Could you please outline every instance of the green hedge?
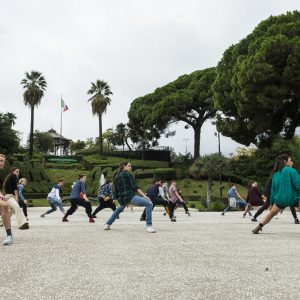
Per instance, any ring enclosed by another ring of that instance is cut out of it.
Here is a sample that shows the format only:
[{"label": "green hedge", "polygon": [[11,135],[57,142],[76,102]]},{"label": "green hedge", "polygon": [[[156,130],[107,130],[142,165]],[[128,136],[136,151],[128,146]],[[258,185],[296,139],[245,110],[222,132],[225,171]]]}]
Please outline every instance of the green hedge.
[{"label": "green hedge", "polygon": [[153,177],[156,178],[160,178],[164,180],[169,180],[176,179],[176,169],[172,168],[160,168],[158,169],[154,169],[153,173]]},{"label": "green hedge", "polygon": [[65,169],[63,170],[71,169],[75,169],[80,170],[84,169],[83,165],[78,163],[58,164],[60,163],[46,163],[45,167],[49,169]]}]

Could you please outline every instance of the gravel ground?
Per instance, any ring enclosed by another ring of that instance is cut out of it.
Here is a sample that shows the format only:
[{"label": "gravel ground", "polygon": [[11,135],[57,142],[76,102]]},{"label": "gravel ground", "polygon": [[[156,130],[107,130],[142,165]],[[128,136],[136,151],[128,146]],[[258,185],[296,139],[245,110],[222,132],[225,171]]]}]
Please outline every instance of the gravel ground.
[{"label": "gravel ground", "polygon": [[[145,224],[139,221],[141,210],[135,207],[133,212],[128,210],[121,214],[121,218],[114,223],[110,231],[103,231],[103,224],[111,214],[111,210],[105,210],[99,213],[95,224],[89,224],[87,218],[81,207],[74,215],[69,217],[70,223],[61,223],[62,214],[57,211],[43,219],[39,216],[46,209],[38,208],[29,208],[30,230],[22,231],[16,228],[15,217],[13,217],[14,244],[10,246],[0,246],[0,285],[1,299],[129,299],[293,299],[299,299],[300,295],[299,281],[300,277],[300,225],[295,225],[288,210],[270,223],[260,235],[254,235],[250,232],[256,224],[251,223],[249,218],[241,219],[242,212],[229,212],[223,217],[218,213],[201,213],[194,211],[189,218],[181,209],[176,212],[178,222],[172,223],[163,215],[161,208],[156,208],[153,217],[153,224],[158,233],[150,234],[145,232]],[[5,232],[0,228],[1,240]]]}]

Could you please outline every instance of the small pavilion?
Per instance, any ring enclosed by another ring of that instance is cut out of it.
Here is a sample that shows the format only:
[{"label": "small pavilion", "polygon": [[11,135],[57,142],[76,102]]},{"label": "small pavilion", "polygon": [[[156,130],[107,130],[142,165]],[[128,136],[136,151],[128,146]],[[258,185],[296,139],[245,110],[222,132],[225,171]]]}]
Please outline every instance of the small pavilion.
[{"label": "small pavilion", "polygon": [[69,145],[73,141],[64,137],[60,134],[55,131],[54,129],[50,129],[48,132],[50,135],[54,140],[54,154],[57,155],[68,155],[69,149]]}]

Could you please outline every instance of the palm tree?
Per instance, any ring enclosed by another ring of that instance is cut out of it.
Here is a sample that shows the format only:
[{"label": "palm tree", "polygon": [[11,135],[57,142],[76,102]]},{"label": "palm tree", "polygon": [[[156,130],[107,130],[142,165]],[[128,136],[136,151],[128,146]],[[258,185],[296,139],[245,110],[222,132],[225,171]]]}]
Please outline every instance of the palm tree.
[{"label": "palm tree", "polygon": [[87,101],[91,101],[92,111],[93,115],[98,115],[99,119],[99,153],[101,157],[103,150],[102,126],[102,114],[106,112],[107,108],[107,106],[111,103],[111,99],[108,97],[113,94],[110,89],[110,86],[105,81],[101,80],[98,79],[94,84],[92,81],[90,90],[88,90],[88,94],[92,95],[92,97]]},{"label": "palm tree", "polygon": [[23,94],[24,101],[25,105],[31,106],[30,107],[31,111],[30,134],[29,152],[29,156],[32,157],[33,151],[33,142],[34,120],[34,107],[39,105],[41,102],[42,97],[44,96],[44,92],[47,86],[47,83],[44,77],[40,72],[35,71],[31,71],[31,73],[26,72],[25,74],[25,78],[21,81],[21,84],[25,90]]}]

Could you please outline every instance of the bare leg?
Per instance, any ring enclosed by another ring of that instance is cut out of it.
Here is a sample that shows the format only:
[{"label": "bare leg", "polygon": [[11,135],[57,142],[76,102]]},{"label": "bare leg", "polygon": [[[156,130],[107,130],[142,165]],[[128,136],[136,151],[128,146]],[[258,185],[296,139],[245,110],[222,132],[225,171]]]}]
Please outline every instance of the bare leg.
[{"label": "bare leg", "polygon": [[252,230],[253,235],[254,234],[258,234],[262,229],[262,227],[270,222],[274,216],[275,216],[279,213],[281,209],[279,208],[274,204],[271,210],[268,214],[257,227]]},{"label": "bare leg", "polygon": [[274,204],[271,210],[267,216],[262,220],[261,224],[264,225],[268,224],[272,219],[273,217],[279,213],[281,209],[276,206],[276,204]]},{"label": "bare leg", "polygon": [[245,217],[248,212],[249,212],[252,207],[250,204],[247,204],[245,208],[245,210],[243,216]]},{"label": "bare leg", "polygon": [[4,208],[2,205],[1,210],[1,215],[4,227],[6,230],[10,230],[11,228],[11,220],[9,212],[9,210],[8,206],[4,206]]}]

